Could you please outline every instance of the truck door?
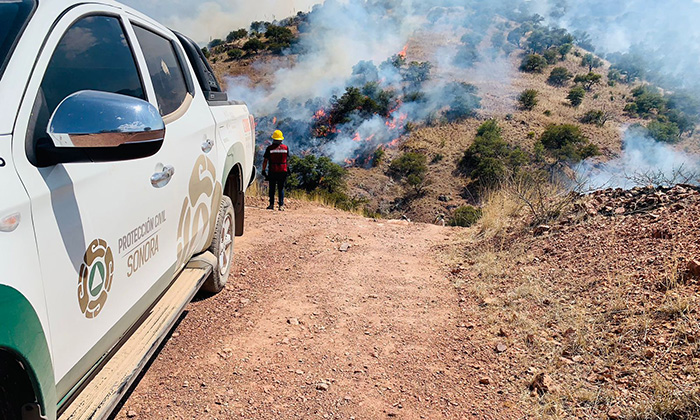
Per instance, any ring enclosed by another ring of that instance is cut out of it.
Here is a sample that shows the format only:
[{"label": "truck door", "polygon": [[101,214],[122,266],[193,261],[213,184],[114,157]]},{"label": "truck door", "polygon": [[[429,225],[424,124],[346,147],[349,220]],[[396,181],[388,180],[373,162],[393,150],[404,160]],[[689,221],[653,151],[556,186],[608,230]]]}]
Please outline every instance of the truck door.
[{"label": "truck door", "polygon": [[180,208],[176,214],[177,232],[175,240],[177,251],[177,270],[181,269],[192,256],[207,249],[213,237],[216,218],[222,196],[221,174],[216,165],[218,149],[215,140],[215,123],[201,89],[195,85],[192,68],[175,35],[166,29],[148,25],[137,17],[129,17],[155,93],[161,113],[166,123],[166,137],[163,149],[179,173],[173,181],[173,189],[176,193]]},{"label": "truck door", "polygon": [[[114,161],[98,162],[77,159],[57,164],[52,162],[53,145],[47,134],[47,127],[51,114],[67,96],[82,90],[105,91],[144,99],[166,111],[174,106],[176,100],[162,105],[158,101],[140,51],[134,47],[135,37],[130,24],[120,10],[108,6],[84,5],[72,8],[56,22],[35,65],[19,114],[13,139],[13,157],[18,172],[30,197],[45,291],[58,396],[65,396],[128,330],[167,287],[178,269],[177,232],[183,197],[183,186],[174,180],[188,177],[197,156],[189,157],[183,145],[168,144],[177,141],[177,129],[173,125],[166,128],[176,135],[167,135],[160,151],[148,158],[128,159],[115,150]],[[176,63],[163,60],[161,71],[170,77],[177,75]],[[183,104],[188,93],[172,91],[173,95],[180,93]]]}]

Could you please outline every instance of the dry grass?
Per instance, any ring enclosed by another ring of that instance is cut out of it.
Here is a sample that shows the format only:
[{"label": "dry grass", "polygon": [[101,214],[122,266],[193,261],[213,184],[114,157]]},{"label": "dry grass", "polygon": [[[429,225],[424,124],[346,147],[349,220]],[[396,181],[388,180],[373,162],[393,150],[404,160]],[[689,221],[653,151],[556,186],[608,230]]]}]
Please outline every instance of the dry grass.
[{"label": "dry grass", "polygon": [[[544,253],[548,237],[536,238],[525,234],[531,215],[527,205],[523,204],[523,186],[510,185],[484,195],[484,217],[476,227],[466,231],[469,236],[459,247],[463,257],[452,257],[455,263],[469,268],[453,282],[466,302],[463,308],[466,318],[480,320],[471,341],[487,344],[485,354],[477,353],[476,358],[494,360],[489,350],[494,340],[506,340],[509,346],[518,349],[487,368],[494,371],[506,369],[503,374],[513,386],[507,391],[520,394],[523,405],[533,418],[552,419],[588,418],[607,418],[613,407],[627,420],[647,420],[700,419],[700,308],[696,284],[683,278],[684,250],[682,243],[669,244],[668,254],[650,254],[662,260],[662,269],[645,279],[624,263],[613,249],[629,239],[630,227],[611,218],[604,229],[592,225],[588,230],[595,239],[583,245],[575,243],[581,237],[573,237],[569,246],[576,250],[571,257],[557,256],[559,250],[550,245]],[[557,385],[556,389],[541,395],[534,395],[526,388],[538,372],[547,373]],[[591,260],[585,247],[602,247],[609,250],[596,260]],[[640,252],[631,254],[644,261],[651,255]],[[526,372],[514,375],[519,379],[512,384],[512,372]],[[552,197],[558,197],[554,187]],[[520,193],[512,192],[518,186]]]}]

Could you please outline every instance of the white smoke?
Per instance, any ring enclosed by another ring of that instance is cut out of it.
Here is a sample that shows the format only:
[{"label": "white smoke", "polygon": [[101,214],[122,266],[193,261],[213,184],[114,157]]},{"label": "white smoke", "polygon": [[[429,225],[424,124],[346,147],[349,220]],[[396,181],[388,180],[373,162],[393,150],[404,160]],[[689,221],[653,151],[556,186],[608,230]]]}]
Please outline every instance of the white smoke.
[{"label": "white smoke", "polygon": [[606,162],[585,161],[576,168],[577,178],[582,181],[584,190],[598,190],[606,188],[621,188],[628,189],[633,187],[650,185],[661,186],[679,183],[698,183],[700,179],[700,157],[684,153],[668,144],[658,142],[636,130],[628,129],[624,134],[622,154],[617,158]]},{"label": "white smoke", "polygon": [[241,28],[248,28],[253,21],[272,21],[294,15],[298,12],[307,12],[314,4],[323,3],[318,0],[213,0],[202,2],[195,2],[187,0],[150,0],[146,2],[134,0],[122,0],[122,2],[154,18],[172,29],[185,34],[199,43],[204,44],[215,38],[223,38],[231,31]]}]

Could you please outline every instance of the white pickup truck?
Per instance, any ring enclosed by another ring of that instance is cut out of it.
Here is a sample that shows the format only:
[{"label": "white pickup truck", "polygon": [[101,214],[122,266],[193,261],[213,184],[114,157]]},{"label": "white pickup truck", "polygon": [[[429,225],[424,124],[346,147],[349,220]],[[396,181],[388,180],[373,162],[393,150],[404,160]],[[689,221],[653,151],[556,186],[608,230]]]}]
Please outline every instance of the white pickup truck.
[{"label": "white pickup truck", "polygon": [[111,412],[177,320],[185,306],[200,288],[215,294],[222,289],[230,273],[234,238],[243,234],[244,194],[254,176],[255,123],[244,103],[229,102],[197,44],[129,8],[109,0],[0,0],[0,375],[0,419],[100,419]]}]

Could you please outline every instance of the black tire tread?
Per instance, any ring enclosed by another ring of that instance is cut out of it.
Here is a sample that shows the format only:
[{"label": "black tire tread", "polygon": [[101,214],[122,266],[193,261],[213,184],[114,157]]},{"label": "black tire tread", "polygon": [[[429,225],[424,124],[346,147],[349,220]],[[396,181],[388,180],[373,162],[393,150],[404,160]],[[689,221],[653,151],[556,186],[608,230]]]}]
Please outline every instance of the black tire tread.
[{"label": "black tire tread", "polygon": [[[231,212],[232,220],[232,228],[235,228],[235,213],[233,210],[233,205],[231,199],[227,196],[223,196],[219,207],[219,211],[217,217],[215,229],[212,241],[208,250],[216,256],[218,262],[219,248],[220,243],[219,239],[222,232],[223,224],[226,212]],[[202,290],[209,293],[216,294],[222,291],[228,279],[228,275],[230,274],[232,263],[230,263],[228,272],[223,277],[219,272],[218,267],[215,267],[211,274],[207,279],[202,286]],[[235,241],[235,234],[233,238]]]}]

